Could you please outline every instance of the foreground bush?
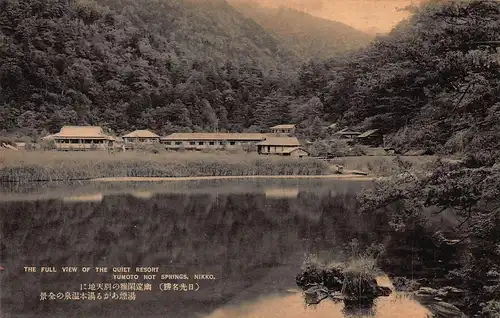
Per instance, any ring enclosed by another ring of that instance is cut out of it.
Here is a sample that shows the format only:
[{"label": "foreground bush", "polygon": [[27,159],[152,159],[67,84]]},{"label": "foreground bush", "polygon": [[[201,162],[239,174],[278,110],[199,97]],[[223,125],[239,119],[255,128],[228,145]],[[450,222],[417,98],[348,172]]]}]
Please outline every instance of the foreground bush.
[{"label": "foreground bush", "polygon": [[296,278],[297,285],[304,290],[305,298],[306,303],[310,305],[317,304],[323,300],[329,298],[334,301],[343,301],[348,308],[352,304],[358,305],[363,304],[363,307],[369,307],[373,306],[373,302],[377,297],[384,296],[389,296],[392,292],[390,288],[377,285],[376,278],[380,272],[376,267],[374,259],[367,257],[360,257],[345,263],[336,263],[328,265],[320,262],[314,259],[310,260],[306,260],[301,271]]}]

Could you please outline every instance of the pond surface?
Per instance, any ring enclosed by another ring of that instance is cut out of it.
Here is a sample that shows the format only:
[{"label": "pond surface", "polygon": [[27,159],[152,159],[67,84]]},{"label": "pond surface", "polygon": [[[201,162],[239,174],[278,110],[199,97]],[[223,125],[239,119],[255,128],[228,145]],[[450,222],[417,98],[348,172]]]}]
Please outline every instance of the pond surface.
[{"label": "pond surface", "polygon": [[[73,184],[38,184],[4,187],[0,193],[1,245],[1,263],[4,269],[0,274],[1,317],[204,317],[208,318],[251,317],[267,318],[276,317],[348,317],[341,305],[326,300],[316,307],[306,307],[294,280],[305,257],[313,253],[323,260],[341,260],[346,245],[355,237],[362,244],[385,241],[389,246],[394,238],[386,226],[387,222],[383,217],[357,214],[357,193],[371,184],[367,181],[327,180],[238,180],[238,181],[120,184],[83,183]],[[413,300],[393,294],[389,297],[379,298],[373,311],[363,315],[378,317],[426,317],[428,311]],[[158,267],[155,279],[144,280],[143,273],[138,273],[139,279],[115,279],[113,275],[135,274],[135,267]],[[116,292],[118,300],[98,298],[97,294]],[[130,273],[112,273],[112,267],[131,267]],[[64,266],[78,266],[77,272],[62,272]],[[188,275],[187,281],[172,276],[161,279],[161,275]],[[84,297],[97,299],[76,299],[75,292],[88,293]],[[108,273],[96,272],[95,267],[108,267]],[[41,272],[41,266],[47,267],[57,272]],[[115,291],[115,284],[133,282],[144,285],[121,284]],[[89,273],[81,272],[84,266],[92,268]],[[24,267],[36,267],[36,272],[30,272]],[[196,274],[214,275],[206,277],[194,278]],[[152,290],[139,290],[149,284]],[[387,286],[391,282],[382,277]]]}]

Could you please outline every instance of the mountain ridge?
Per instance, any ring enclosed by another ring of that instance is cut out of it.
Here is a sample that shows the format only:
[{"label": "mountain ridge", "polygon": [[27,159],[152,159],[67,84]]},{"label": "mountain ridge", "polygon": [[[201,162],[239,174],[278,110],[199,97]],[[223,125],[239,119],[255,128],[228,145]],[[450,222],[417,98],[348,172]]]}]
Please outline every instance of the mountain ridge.
[{"label": "mountain ridge", "polygon": [[347,51],[359,49],[369,43],[374,37],[341,22],[320,18],[312,15],[306,12],[287,7],[271,8],[240,0],[229,0],[229,3],[244,14],[263,26],[263,28],[282,42],[299,56],[302,60],[315,59],[319,58],[324,59],[343,54]]}]

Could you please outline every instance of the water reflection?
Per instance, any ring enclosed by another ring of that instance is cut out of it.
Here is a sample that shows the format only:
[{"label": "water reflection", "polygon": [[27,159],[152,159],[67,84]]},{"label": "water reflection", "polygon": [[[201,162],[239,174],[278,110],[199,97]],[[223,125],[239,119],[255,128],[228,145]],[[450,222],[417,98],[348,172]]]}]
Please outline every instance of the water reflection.
[{"label": "water reflection", "polygon": [[[362,185],[350,183],[314,184],[295,184],[299,190],[294,196],[269,197],[264,190],[265,185],[260,183],[243,191],[235,185],[225,184],[234,191],[205,191],[199,190],[190,192],[184,189],[175,193],[158,192],[151,188],[122,189],[124,194],[106,194],[98,200],[71,201],[53,198],[42,200],[3,202],[0,206],[2,266],[7,269],[1,273],[1,307],[6,317],[153,317],[310,317],[335,317],[341,315],[339,305],[326,302],[313,310],[305,308],[301,293],[282,293],[295,287],[295,278],[305,254],[327,255],[332,258],[342,258],[342,247],[353,238],[366,243],[385,240],[389,235],[384,226],[387,222],[383,217],[357,214],[356,193]],[[203,281],[199,291],[181,293],[156,291],[139,294],[134,302],[101,301],[61,302],[40,302],[38,298],[41,291],[75,291],[81,283],[108,282],[111,275],[94,273],[75,273],[29,274],[23,272],[23,266],[159,266],[162,273],[185,274],[208,273],[215,275],[216,281]],[[385,299],[376,306],[385,313],[383,317],[416,317],[409,311],[402,315],[398,308],[408,310],[412,305],[407,301]],[[294,186],[288,185],[282,187],[285,193]],[[237,306],[220,308],[229,303]]]},{"label": "water reflection", "polygon": [[388,299],[380,300],[377,304],[377,310],[371,315],[362,315],[359,311],[354,314],[346,314],[343,310],[343,305],[338,303],[330,302],[322,303],[314,308],[310,307],[304,307],[301,294],[298,292],[294,294],[286,296],[270,296],[251,303],[245,304],[238,306],[219,309],[204,318],[231,318],[235,317],[246,318],[281,318],[285,317],[290,318],[333,318],[356,317],[395,318],[426,318],[431,313],[415,301],[405,297],[392,296]]},{"label": "water reflection", "polygon": [[88,195],[77,196],[73,196],[63,197],[63,202],[98,202],[102,201],[103,197],[104,196],[100,193],[96,194]]},{"label": "water reflection", "polygon": [[136,191],[131,193],[135,198],[144,199],[151,199],[154,194],[153,192],[145,191]]},{"label": "water reflection", "polygon": [[293,198],[298,196],[299,190],[298,188],[281,188],[277,187],[279,188],[268,188],[264,189],[264,192],[267,198]]},{"label": "water reflection", "polygon": [[[303,298],[300,290],[295,290],[286,295],[272,295],[260,298],[260,299],[242,304],[225,306],[224,308],[218,309],[203,318],[230,318],[234,317],[247,318],[280,318],[284,317],[291,318],[333,318],[356,317],[391,318],[424,318],[430,315],[430,311],[412,299],[404,295],[399,295],[395,293],[387,297],[377,299],[373,308],[362,310],[359,309],[346,311],[343,304],[340,302],[324,301],[318,305],[314,306],[304,306]],[[381,285],[386,285],[390,284],[387,277],[380,277],[377,282]]]}]

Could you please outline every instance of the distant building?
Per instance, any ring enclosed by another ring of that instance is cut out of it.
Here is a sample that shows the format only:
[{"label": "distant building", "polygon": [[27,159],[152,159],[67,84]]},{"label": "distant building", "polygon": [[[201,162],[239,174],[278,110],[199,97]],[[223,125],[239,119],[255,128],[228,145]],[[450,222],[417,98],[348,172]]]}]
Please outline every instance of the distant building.
[{"label": "distant building", "polygon": [[308,152],[302,148],[301,144],[297,138],[293,137],[269,137],[262,141],[257,144],[258,154],[271,155],[291,156],[296,157],[304,157],[309,156]]},{"label": "distant building", "polygon": [[271,133],[276,134],[285,134],[285,135],[289,134],[293,134],[295,131],[295,125],[293,124],[280,124],[282,125],[277,125],[270,128]]},{"label": "distant building", "polygon": [[174,133],[168,136],[160,138],[161,143],[165,145],[166,149],[170,149],[174,150],[178,149],[195,150],[212,149],[235,148],[257,143],[266,139],[266,135],[259,133]]},{"label": "distant building", "polygon": [[148,130],[137,130],[123,136],[122,137],[123,143],[125,147],[130,148],[128,147],[147,145],[157,144],[160,143],[160,136]]},{"label": "distant building", "polygon": [[356,139],[357,143],[364,145],[375,147],[378,147],[383,145],[383,136],[379,129],[373,129],[365,132],[357,136]]},{"label": "distant building", "polygon": [[335,133],[336,136],[342,139],[353,139],[362,134],[360,132],[349,130],[349,128],[345,128]]},{"label": "distant building", "polygon": [[44,137],[43,140],[54,140],[57,150],[106,150],[113,145],[115,138],[104,133],[101,127],[97,126],[63,126],[59,133],[58,133]]}]

